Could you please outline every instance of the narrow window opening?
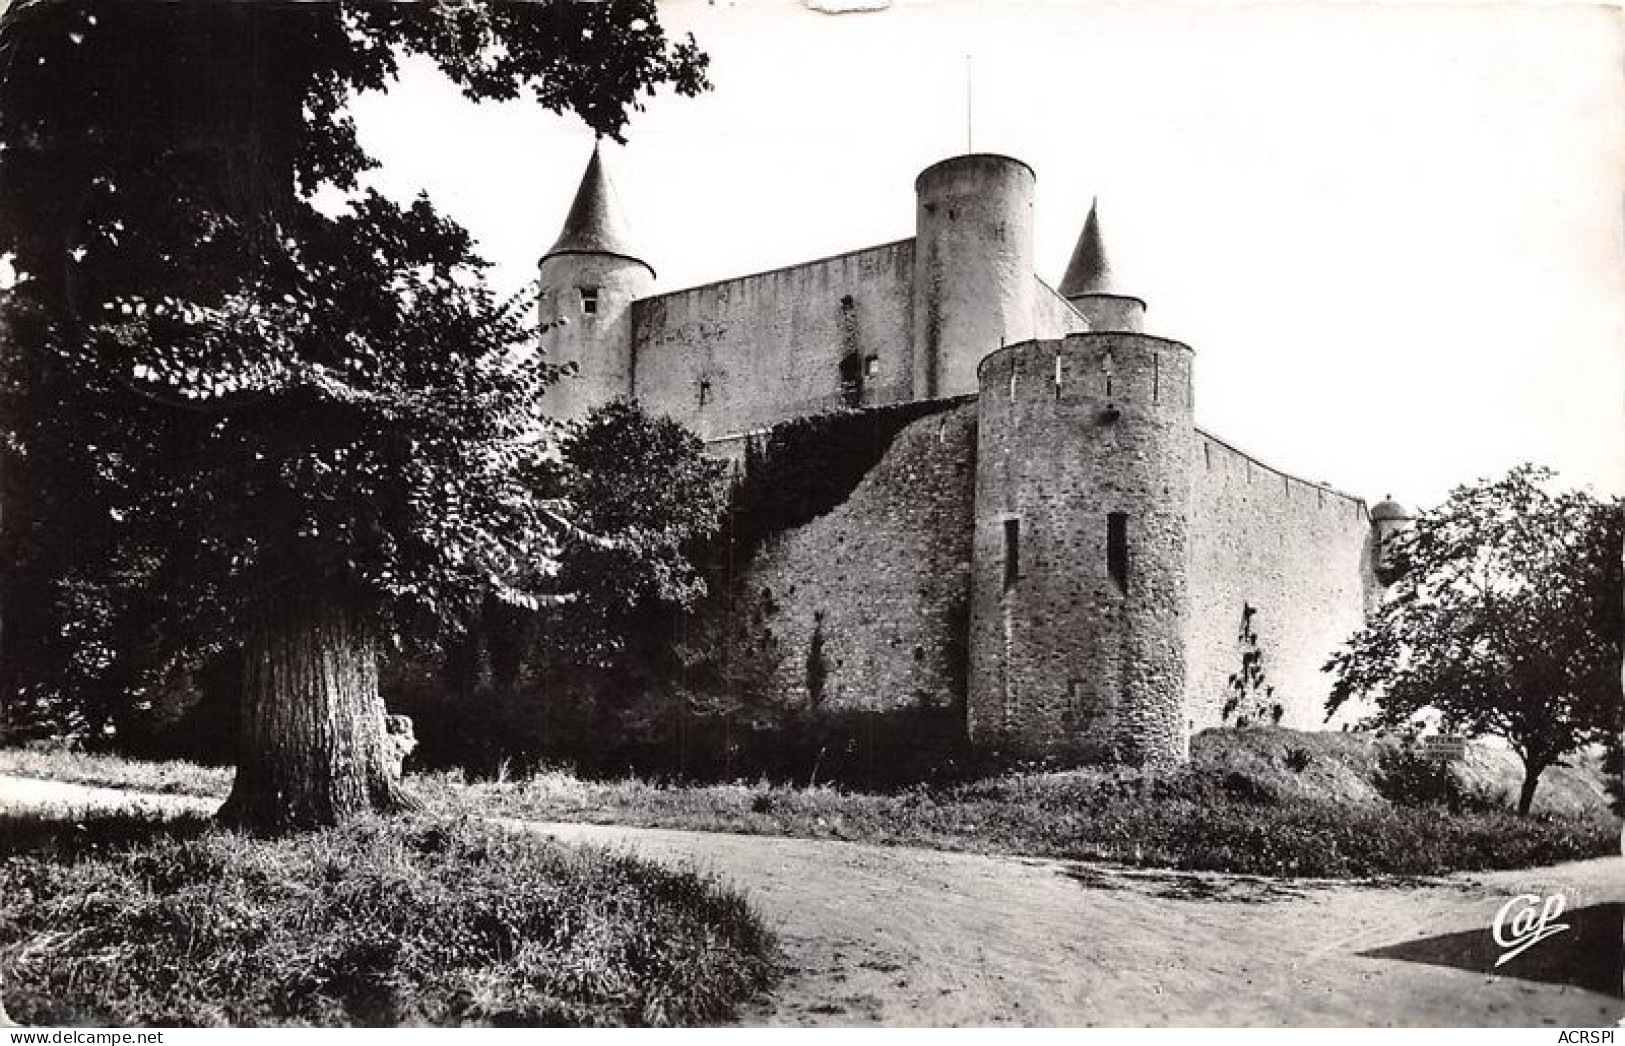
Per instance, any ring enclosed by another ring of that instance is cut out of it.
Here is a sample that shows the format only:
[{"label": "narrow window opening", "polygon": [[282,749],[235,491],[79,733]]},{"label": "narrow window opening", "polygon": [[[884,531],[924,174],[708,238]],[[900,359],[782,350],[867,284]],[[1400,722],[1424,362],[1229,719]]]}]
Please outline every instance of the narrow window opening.
[{"label": "narrow window opening", "polygon": [[1119,512],[1108,513],[1107,558],[1108,573],[1119,591],[1126,593],[1128,586],[1128,573],[1127,514]]},{"label": "narrow window opening", "polygon": [[703,408],[709,401],[712,388],[710,381],[702,381],[699,386],[699,406]]},{"label": "narrow window opening", "polygon": [[598,310],[598,289],[593,287],[582,287],[580,292],[582,311],[584,315],[595,315]]},{"label": "narrow window opening", "polygon": [[839,362],[839,377],[840,393],[844,404],[849,407],[857,407],[861,405],[863,397],[864,374],[861,358],[855,353],[848,353]]},{"label": "narrow window opening", "polygon": [[866,377],[874,377],[878,375],[879,369],[879,358],[875,355],[871,355],[865,358],[864,372]]},{"label": "narrow window opening", "polygon": [[1019,519],[1006,519],[1003,524],[1004,538],[1004,587],[1007,591],[1014,586],[1019,577]]}]

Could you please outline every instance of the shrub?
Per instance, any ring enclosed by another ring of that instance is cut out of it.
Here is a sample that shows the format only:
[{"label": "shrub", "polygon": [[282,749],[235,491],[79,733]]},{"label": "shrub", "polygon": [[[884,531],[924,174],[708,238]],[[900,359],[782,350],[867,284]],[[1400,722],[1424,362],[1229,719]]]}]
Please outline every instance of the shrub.
[{"label": "shrub", "polygon": [[670,871],[626,855],[574,848],[461,820],[408,818],[274,840],[255,839],[198,824],[152,834],[133,846],[128,821],[36,835],[25,849],[0,863],[0,966],[12,1015],[24,1023],[123,1025],[447,1025],[670,1025],[719,1021],[772,980],[772,938],[742,898],[691,872]]},{"label": "shrub", "polygon": [[1428,757],[1409,748],[1392,748],[1382,752],[1373,782],[1380,795],[1397,806],[1412,807],[1441,806],[1453,811],[1502,809],[1506,805],[1489,792],[1471,789],[1464,784],[1448,761]]}]

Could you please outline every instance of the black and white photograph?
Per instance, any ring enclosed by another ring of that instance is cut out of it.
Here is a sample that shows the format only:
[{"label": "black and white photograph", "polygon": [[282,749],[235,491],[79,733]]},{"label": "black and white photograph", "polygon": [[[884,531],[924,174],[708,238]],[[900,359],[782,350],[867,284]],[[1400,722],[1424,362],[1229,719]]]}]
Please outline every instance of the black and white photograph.
[{"label": "black and white photograph", "polygon": [[1546,1042],[1608,1044],[1625,1024],[1625,13],[1616,4],[1235,0],[0,0],[0,1028],[14,1046],[56,1029],[125,1029],[137,1044],[196,1028],[956,1028],[1535,1028]]}]

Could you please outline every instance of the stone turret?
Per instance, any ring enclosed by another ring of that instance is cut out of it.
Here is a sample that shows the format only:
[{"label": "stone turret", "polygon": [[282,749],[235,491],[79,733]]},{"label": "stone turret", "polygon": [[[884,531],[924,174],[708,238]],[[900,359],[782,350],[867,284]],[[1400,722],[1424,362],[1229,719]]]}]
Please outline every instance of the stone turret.
[{"label": "stone turret", "polygon": [[1058,290],[1089,321],[1091,331],[1136,332],[1142,330],[1146,303],[1138,298],[1122,294],[1116,289],[1098,218],[1098,200],[1094,200]]},{"label": "stone turret", "polygon": [[1375,576],[1384,586],[1392,584],[1397,576],[1389,546],[1396,535],[1412,527],[1414,520],[1413,514],[1399,503],[1388,497],[1370,509],[1370,518],[1372,530],[1373,565]]},{"label": "stone turret", "polygon": [[632,302],[648,293],[655,277],[654,269],[633,252],[596,144],[557,240],[539,261],[541,346],[550,362],[575,365],[576,373],[561,380],[547,394],[548,413],[563,420],[574,420],[607,401],[632,394]]},{"label": "stone turret", "polygon": [[916,178],[916,236],[912,320],[914,399],[927,399],[975,393],[977,386],[976,368],[982,359],[1001,346],[1032,338],[1035,294],[1033,199],[1036,175],[1021,161],[993,154],[972,154],[950,158],[930,166]]},{"label": "stone turret", "polygon": [[1012,345],[988,356],[979,366],[978,428],[967,710],[972,743],[1009,757],[1071,763],[1167,766],[1188,757],[1185,702],[1192,466],[1192,352],[1187,346],[1137,330],[1141,300],[1103,291],[1104,257],[1092,212],[1067,282],[1095,330]]}]

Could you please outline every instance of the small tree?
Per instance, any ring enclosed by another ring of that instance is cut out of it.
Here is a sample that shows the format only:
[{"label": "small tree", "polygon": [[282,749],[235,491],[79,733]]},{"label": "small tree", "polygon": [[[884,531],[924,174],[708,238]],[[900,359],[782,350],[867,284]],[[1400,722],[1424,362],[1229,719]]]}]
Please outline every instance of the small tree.
[{"label": "small tree", "polygon": [[1419,516],[1413,528],[1394,537],[1387,551],[1398,577],[1372,618],[1326,666],[1337,677],[1327,703],[1328,717],[1352,697],[1371,696],[1379,709],[1363,726],[1403,727],[1431,709],[1448,731],[1503,737],[1519,755],[1526,770],[1517,808],[1527,814],[1542,772],[1567,754],[1618,733],[1621,716],[1621,502],[1599,500],[1584,492],[1552,492],[1550,470],[1523,464],[1501,479],[1460,487],[1438,508]]},{"label": "small tree", "polygon": [[722,462],[705,457],[700,439],[671,419],[646,416],[634,401],[618,400],[595,410],[566,434],[561,443],[563,493],[574,520],[601,541],[568,536],[560,553],[560,569],[552,584],[567,602],[545,613],[546,650],[542,652],[554,671],[592,676],[614,691],[623,706],[659,687],[676,668],[673,652],[681,619],[707,592],[703,558],[723,524],[727,493]]}]

